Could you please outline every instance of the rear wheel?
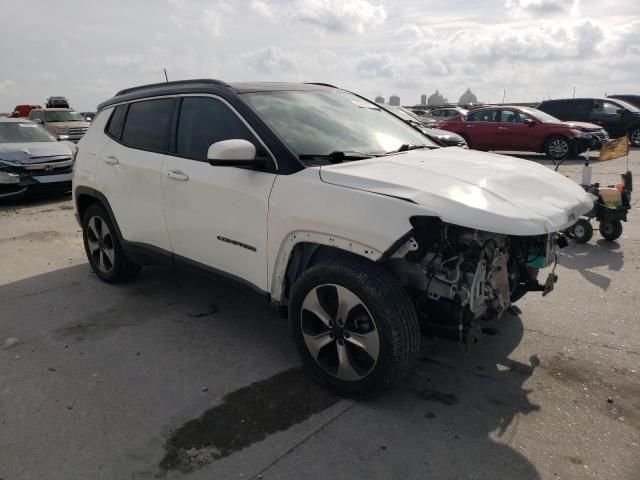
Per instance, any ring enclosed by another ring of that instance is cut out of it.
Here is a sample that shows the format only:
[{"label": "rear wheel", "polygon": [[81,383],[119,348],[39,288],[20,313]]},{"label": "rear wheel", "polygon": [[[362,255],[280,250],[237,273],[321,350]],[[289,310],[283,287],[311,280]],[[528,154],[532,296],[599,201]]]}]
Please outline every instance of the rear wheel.
[{"label": "rear wheel", "polygon": [[629,139],[632,145],[635,146],[640,146],[640,126],[636,126],[631,129],[629,136]]},{"label": "rear wheel", "polygon": [[120,283],[131,279],[139,272],[140,266],[131,261],[126,255],[118,238],[113,224],[105,209],[100,204],[93,204],[86,211],[83,222],[83,237],[85,249],[89,262],[95,274],[104,281],[110,283]]},{"label": "rear wheel", "polygon": [[418,354],[420,339],[419,324],[415,310],[407,294],[394,277],[380,266],[364,260],[348,258],[319,264],[304,272],[294,285],[289,306],[289,315],[292,333],[304,363],[316,381],[341,395],[361,397],[372,396],[396,382],[410,371]]},{"label": "rear wheel", "polygon": [[569,140],[565,137],[559,136],[550,138],[545,145],[545,152],[547,157],[555,162],[567,159],[574,155],[572,146]]},{"label": "rear wheel", "polygon": [[617,239],[621,236],[623,229],[622,222],[618,220],[614,221],[600,222],[599,229],[600,233],[604,239],[609,241],[613,241]]},{"label": "rear wheel", "polygon": [[583,244],[588,242],[592,238],[593,234],[593,228],[591,224],[588,220],[581,218],[576,223],[571,229],[572,234],[577,243]]}]

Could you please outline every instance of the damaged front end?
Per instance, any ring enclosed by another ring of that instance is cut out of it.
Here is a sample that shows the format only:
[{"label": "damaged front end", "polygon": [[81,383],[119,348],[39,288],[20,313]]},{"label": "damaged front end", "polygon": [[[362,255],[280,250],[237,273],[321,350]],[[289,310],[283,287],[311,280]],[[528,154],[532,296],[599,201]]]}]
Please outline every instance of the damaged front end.
[{"label": "damaged front end", "polygon": [[415,306],[424,326],[436,334],[455,338],[467,344],[477,343],[482,333],[481,321],[500,318],[509,307],[529,291],[542,291],[544,296],[552,290],[557,278],[553,270],[548,276],[544,284],[540,284],[537,279],[539,269],[556,264],[556,247],[566,246],[566,238],[557,233],[534,236],[512,236],[481,231],[449,224],[432,217],[414,217],[410,220],[414,228],[386,255],[384,262],[393,270],[412,296]]}]

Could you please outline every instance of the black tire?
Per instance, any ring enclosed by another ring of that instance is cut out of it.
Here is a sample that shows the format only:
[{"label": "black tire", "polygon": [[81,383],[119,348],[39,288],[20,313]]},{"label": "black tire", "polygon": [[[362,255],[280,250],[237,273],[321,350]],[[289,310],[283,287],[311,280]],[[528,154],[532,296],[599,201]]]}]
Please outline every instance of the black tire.
[{"label": "black tire", "polygon": [[591,224],[588,220],[581,218],[571,227],[571,233],[577,243],[584,244],[590,241],[593,235],[593,228]]},{"label": "black tire", "polygon": [[129,259],[125,253],[120,242],[113,223],[105,209],[99,204],[93,204],[86,211],[83,220],[83,240],[88,260],[94,272],[99,278],[108,283],[120,283],[128,281],[137,275],[141,267]]},{"label": "black tire", "polygon": [[606,240],[610,241],[614,241],[618,239],[621,235],[623,231],[623,226],[621,221],[617,220],[616,221],[604,222],[600,222],[599,229],[601,236]]},{"label": "black tire", "polygon": [[632,128],[629,132],[629,140],[632,146],[640,147],[640,125],[638,125],[633,127]]},{"label": "black tire", "polygon": [[[395,278],[380,266],[364,259],[347,257],[318,264],[305,271],[294,284],[289,307],[289,317],[292,334],[303,361],[313,378],[320,384],[342,396],[361,398],[374,396],[404,377],[414,367],[420,344],[420,329],[416,311],[408,295]],[[349,329],[359,328],[357,322],[365,318],[364,335],[376,333],[378,341],[377,358],[373,362],[369,350],[356,348],[351,342],[357,338],[352,331],[350,341],[348,335]],[[327,319],[332,319],[332,329],[316,315],[303,308],[304,301],[314,295],[319,299],[324,295],[324,300],[317,301]],[[337,296],[346,291],[362,303],[346,311],[345,319],[340,319]],[[341,373],[339,355],[341,347],[347,358],[349,366],[359,375],[352,379],[338,378]],[[313,339],[326,334],[317,331],[326,332],[332,338],[318,350],[314,357],[304,338]],[[318,326],[320,330],[309,333],[311,323]],[[344,327],[340,326],[340,320],[344,320]]]},{"label": "black tire", "polygon": [[547,157],[548,158],[555,162],[564,160],[575,156],[575,149],[572,143],[568,138],[561,136],[555,136],[550,138],[546,141],[544,150]]},{"label": "black tire", "polygon": [[469,149],[473,149],[473,147],[468,136],[464,134],[460,134],[460,135],[465,141]]}]

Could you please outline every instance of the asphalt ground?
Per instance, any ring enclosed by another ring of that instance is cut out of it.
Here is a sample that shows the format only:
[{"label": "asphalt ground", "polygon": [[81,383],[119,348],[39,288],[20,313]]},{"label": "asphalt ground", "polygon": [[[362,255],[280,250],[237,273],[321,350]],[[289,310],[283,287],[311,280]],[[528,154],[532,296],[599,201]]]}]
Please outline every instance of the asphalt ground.
[{"label": "asphalt ground", "polygon": [[[0,480],[110,479],[345,478],[390,479],[640,479],[640,202],[634,204],[619,242],[605,242],[597,232],[587,245],[571,244],[562,251],[557,269],[560,281],[552,295],[530,294],[518,304],[523,313],[494,322],[481,344],[468,351],[454,342],[425,338],[417,367],[406,381],[376,400],[357,402],[337,398],[313,384],[302,371],[285,322],[258,294],[225,280],[162,268],[145,268],[135,283],[115,286],[102,283],[90,271],[69,196],[11,202],[0,205],[0,439]],[[626,168],[626,158],[594,165],[594,182],[615,183]],[[636,198],[640,198],[640,149],[630,153],[631,170],[636,174]],[[560,167],[560,172],[579,180],[582,161],[572,161]],[[540,155],[525,157],[549,165]]]}]

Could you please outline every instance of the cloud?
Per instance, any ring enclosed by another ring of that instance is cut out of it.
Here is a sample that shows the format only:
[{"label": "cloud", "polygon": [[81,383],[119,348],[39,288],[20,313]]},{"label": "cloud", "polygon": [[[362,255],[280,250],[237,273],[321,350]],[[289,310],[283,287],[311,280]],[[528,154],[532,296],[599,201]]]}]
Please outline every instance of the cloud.
[{"label": "cloud", "polygon": [[6,94],[10,92],[13,88],[15,86],[15,82],[12,80],[8,79],[0,82],[0,94]]},{"label": "cloud", "polygon": [[580,0],[506,0],[505,7],[509,15],[516,17],[537,16],[541,16],[575,14],[579,12]]},{"label": "cloud", "polygon": [[245,55],[245,64],[260,72],[273,73],[288,73],[296,70],[295,64],[297,64],[292,57],[284,53],[277,48],[272,46],[270,46]]}]

